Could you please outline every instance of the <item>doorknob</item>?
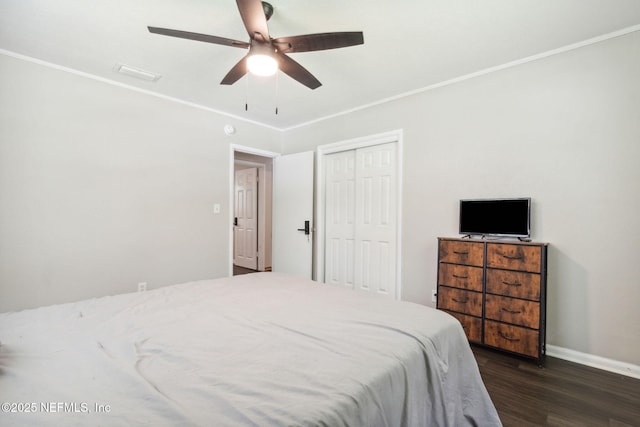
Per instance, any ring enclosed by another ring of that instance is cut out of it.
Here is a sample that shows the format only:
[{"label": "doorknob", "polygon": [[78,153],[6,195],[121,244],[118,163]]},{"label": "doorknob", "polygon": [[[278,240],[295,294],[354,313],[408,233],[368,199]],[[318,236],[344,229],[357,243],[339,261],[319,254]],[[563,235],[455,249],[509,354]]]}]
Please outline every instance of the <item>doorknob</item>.
[{"label": "doorknob", "polygon": [[304,228],[300,228],[296,230],[299,231],[304,231],[305,236],[310,234],[310,221],[308,220],[306,220],[304,224]]}]

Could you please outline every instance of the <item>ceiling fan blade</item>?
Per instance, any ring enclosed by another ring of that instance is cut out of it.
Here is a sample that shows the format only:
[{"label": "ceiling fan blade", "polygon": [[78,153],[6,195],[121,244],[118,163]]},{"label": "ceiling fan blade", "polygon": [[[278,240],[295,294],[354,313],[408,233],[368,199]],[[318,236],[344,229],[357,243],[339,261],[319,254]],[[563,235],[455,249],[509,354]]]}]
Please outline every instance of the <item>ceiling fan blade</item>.
[{"label": "ceiling fan blade", "polygon": [[249,55],[246,55],[231,69],[223,79],[220,84],[227,85],[232,85],[247,73],[247,59]]},{"label": "ceiling fan blade", "polygon": [[149,32],[168,36],[204,42],[241,48],[247,48],[251,45],[246,42],[210,35],[177,30],[154,27],[148,27]]},{"label": "ceiling fan blade", "polygon": [[275,52],[274,55],[277,61],[278,61],[279,69],[295,80],[311,89],[316,89],[322,85],[313,75],[300,64],[281,52]]},{"label": "ceiling fan blade", "polygon": [[305,52],[340,48],[364,44],[363,32],[333,32],[329,33],[321,33],[296,36],[275,38],[272,42],[279,50],[289,53],[294,52]]},{"label": "ceiling fan blade", "polygon": [[255,39],[266,42],[270,40],[266,17],[261,0],[236,0],[237,5],[244,25],[251,39]]}]

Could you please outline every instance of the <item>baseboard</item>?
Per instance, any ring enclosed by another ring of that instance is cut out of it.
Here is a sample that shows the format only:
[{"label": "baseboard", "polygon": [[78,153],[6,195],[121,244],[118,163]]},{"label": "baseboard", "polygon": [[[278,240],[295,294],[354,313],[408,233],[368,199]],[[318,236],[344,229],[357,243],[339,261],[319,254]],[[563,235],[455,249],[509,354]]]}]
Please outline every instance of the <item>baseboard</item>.
[{"label": "baseboard", "polygon": [[546,355],[558,358],[588,366],[619,374],[635,378],[640,379],[640,365],[633,364],[619,361],[577,351],[561,347],[550,345],[546,345]]}]

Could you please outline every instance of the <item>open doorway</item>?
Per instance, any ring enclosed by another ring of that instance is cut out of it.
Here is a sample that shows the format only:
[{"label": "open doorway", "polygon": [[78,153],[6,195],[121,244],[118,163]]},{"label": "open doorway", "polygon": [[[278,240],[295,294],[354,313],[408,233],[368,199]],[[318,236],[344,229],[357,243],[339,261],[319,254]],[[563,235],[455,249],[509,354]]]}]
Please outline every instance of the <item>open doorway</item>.
[{"label": "open doorway", "polygon": [[273,158],[277,153],[262,152],[243,147],[233,147],[232,198],[232,250],[231,275],[245,274],[260,271],[270,271],[272,255],[272,196]]},{"label": "open doorway", "polygon": [[[312,278],[313,270],[314,220],[313,216],[314,178],[314,152],[305,152],[286,155],[232,144],[230,148],[229,223],[231,233],[229,235],[229,276],[233,275],[234,267],[234,254],[236,245],[234,233],[236,212],[235,172],[239,169],[256,167],[258,176],[257,225],[257,271],[277,271]],[[264,179],[260,179],[261,171]],[[236,268],[236,272],[244,272]],[[251,244],[246,247],[255,246]]]}]

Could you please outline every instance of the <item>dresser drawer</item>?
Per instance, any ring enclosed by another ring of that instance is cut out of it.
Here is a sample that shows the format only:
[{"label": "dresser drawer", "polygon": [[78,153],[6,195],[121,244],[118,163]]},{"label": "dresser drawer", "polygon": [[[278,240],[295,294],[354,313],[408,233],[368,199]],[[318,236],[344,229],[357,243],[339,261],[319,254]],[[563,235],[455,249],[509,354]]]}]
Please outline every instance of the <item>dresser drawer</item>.
[{"label": "dresser drawer", "polygon": [[482,317],[482,294],[475,292],[440,286],[438,289],[438,309],[450,310],[475,316]]},{"label": "dresser drawer", "polygon": [[453,287],[467,289],[481,292],[482,290],[483,269],[480,267],[475,267],[463,265],[440,263],[439,266],[439,277],[438,284]]},{"label": "dresser drawer", "polygon": [[540,274],[511,271],[507,270],[487,269],[486,276],[486,292],[489,293],[515,297],[536,301],[540,301],[540,292],[541,278]]},{"label": "dresser drawer", "polygon": [[446,311],[451,315],[457,319],[461,324],[466,335],[468,340],[474,342],[480,343],[482,338],[482,322],[481,318],[471,316],[454,312]]},{"label": "dresser drawer", "polygon": [[524,326],[535,329],[539,329],[540,319],[540,306],[538,302],[529,301],[525,300],[487,294],[485,295],[485,318],[490,319],[497,320],[508,323]]},{"label": "dresser drawer", "polygon": [[484,245],[480,242],[469,242],[461,241],[441,240],[439,246],[439,261],[443,262],[468,265],[482,267],[484,263]]},{"label": "dresser drawer", "polygon": [[498,268],[539,273],[541,270],[541,246],[509,244],[487,243],[487,267]]},{"label": "dresser drawer", "polygon": [[506,350],[534,357],[539,357],[539,336],[538,331],[530,330],[525,328],[508,325],[488,320],[485,321],[484,342],[487,345]]}]

